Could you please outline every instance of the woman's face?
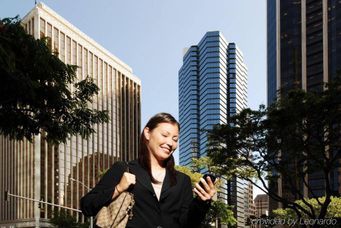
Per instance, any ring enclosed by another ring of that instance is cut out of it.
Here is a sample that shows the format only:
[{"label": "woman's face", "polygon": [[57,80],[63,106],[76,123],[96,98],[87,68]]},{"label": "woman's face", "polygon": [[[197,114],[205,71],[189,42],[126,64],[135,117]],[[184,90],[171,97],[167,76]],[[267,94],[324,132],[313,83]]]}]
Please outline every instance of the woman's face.
[{"label": "woman's face", "polygon": [[144,135],[147,141],[147,146],[151,155],[159,161],[162,161],[170,157],[177,147],[179,134],[179,130],[177,124],[165,123],[161,123],[157,125],[157,127],[152,130],[146,127],[144,130]]}]

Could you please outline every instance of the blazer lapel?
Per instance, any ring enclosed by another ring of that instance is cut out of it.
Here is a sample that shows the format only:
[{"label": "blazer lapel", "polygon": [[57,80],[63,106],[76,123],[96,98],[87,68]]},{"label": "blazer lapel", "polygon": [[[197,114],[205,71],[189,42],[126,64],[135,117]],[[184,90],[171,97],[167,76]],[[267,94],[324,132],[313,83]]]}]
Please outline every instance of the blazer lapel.
[{"label": "blazer lapel", "polygon": [[131,166],[132,172],[135,176],[136,174],[136,181],[138,182],[146,188],[151,192],[154,193],[154,190],[151,184],[151,180],[149,174],[148,176],[148,172],[139,165],[137,161],[135,161],[130,164],[132,164]]},{"label": "blazer lapel", "polygon": [[164,179],[161,192],[160,201],[168,196],[169,192],[168,190],[169,190],[171,186],[170,179],[170,174],[168,170],[166,170],[166,174]]},{"label": "blazer lapel", "polygon": [[[131,164],[130,168],[132,173],[135,175],[136,175],[136,181],[138,182],[146,188],[153,194],[155,193],[153,188],[151,182],[150,176],[148,175],[147,171],[140,166],[137,161],[134,161],[129,164]],[[164,199],[165,198],[169,195],[170,191],[168,190],[171,188],[170,179],[170,174],[168,170],[166,170],[166,174],[164,179],[161,191],[160,200]]]}]

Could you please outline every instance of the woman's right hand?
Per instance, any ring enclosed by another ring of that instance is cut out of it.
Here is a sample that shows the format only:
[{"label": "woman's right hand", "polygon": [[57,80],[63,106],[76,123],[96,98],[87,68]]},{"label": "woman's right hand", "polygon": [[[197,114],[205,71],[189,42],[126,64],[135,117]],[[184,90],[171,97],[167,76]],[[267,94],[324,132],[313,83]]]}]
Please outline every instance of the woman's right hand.
[{"label": "woman's right hand", "polygon": [[124,172],[119,183],[117,184],[116,188],[119,192],[120,193],[127,190],[128,189],[130,185],[134,185],[136,182],[136,177],[135,175],[128,172]]}]

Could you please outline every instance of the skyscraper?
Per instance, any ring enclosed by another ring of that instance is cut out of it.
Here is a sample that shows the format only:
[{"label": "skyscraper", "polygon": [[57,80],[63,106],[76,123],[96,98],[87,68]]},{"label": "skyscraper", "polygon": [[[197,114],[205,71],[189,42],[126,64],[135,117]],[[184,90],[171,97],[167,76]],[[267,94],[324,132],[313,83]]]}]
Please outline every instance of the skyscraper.
[{"label": "skyscraper", "polygon": [[[214,124],[226,124],[227,117],[233,115],[247,107],[247,69],[243,61],[243,57],[242,53],[235,43],[228,43],[222,34],[218,30],[213,32],[207,32],[198,44],[190,47],[183,56],[183,64],[179,71],[179,119],[181,126],[179,150],[180,165],[187,166],[191,166],[192,158],[198,158],[206,155],[207,141],[207,134],[202,129],[211,129]],[[220,193],[220,198],[227,203],[235,205],[235,214],[238,220],[238,225],[243,226],[247,217],[246,212],[249,194],[248,185],[245,181],[236,178],[224,184]]]},{"label": "skyscraper", "polygon": [[268,89],[268,104],[271,104],[277,97],[276,91],[280,89],[284,93],[293,88],[301,88],[307,90],[322,90],[322,82],[327,82],[341,74],[341,2],[334,0],[290,0],[286,1],[276,0],[267,0],[267,27]]},{"label": "skyscraper", "polygon": [[[308,91],[321,91],[323,88],[323,83],[332,81],[335,78],[341,76],[341,2],[336,0],[267,0],[267,55],[268,69],[267,73],[268,87],[268,103],[269,105],[277,99],[281,94],[285,94],[289,89],[298,88]],[[323,188],[324,185],[321,174],[317,173],[309,176],[309,182],[314,189],[314,194],[320,196],[324,195]],[[341,168],[337,169],[333,173],[331,177],[333,192],[341,194]],[[279,183],[272,189],[283,195],[288,194],[283,185]],[[279,206],[270,199],[270,210]],[[280,94],[276,93],[280,90]]]},{"label": "skyscraper", "polygon": [[[89,105],[100,110],[107,110],[110,117],[109,123],[94,125],[96,131],[87,141],[79,136],[73,137],[64,144],[57,146],[48,145],[44,140],[44,135],[35,136],[33,144],[26,140],[20,141],[11,140],[0,135],[0,193],[0,226],[37,227],[45,227],[54,210],[58,210],[58,207],[10,197],[6,202],[3,193],[6,189],[12,194],[39,200],[74,209],[79,209],[79,198],[98,182],[100,171],[106,170],[115,160],[131,160],[137,157],[140,128],[141,92],[141,82],[133,73],[131,68],[44,4],[39,3],[23,18],[22,23],[27,32],[37,38],[46,37],[49,48],[56,53],[63,62],[79,66],[77,70],[77,79],[82,80],[88,75],[93,78],[100,89],[99,93]],[[79,220],[83,219],[80,213],[69,211]]]}]

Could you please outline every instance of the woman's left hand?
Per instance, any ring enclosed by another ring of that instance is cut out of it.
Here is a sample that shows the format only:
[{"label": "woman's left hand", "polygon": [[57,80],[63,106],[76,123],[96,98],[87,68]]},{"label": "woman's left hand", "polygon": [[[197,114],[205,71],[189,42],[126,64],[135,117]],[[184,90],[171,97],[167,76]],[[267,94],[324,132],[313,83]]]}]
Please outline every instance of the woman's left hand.
[{"label": "woman's left hand", "polygon": [[202,184],[202,186],[199,185],[199,183],[196,183],[194,190],[194,192],[198,195],[200,199],[204,201],[211,200],[212,198],[216,193],[216,189],[214,184],[209,176],[206,179],[206,180],[203,178],[200,179],[200,181]]}]

